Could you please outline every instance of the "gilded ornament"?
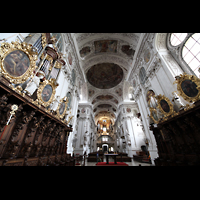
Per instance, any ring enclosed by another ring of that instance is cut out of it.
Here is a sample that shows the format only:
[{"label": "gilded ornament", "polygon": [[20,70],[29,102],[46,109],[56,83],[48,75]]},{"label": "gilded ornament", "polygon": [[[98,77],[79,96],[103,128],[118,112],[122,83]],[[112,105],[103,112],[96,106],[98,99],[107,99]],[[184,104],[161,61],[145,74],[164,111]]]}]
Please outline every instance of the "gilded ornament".
[{"label": "gilded ornament", "polygon": [[47,41],[46,37],[46,33],[42,33],[42,45],[44,49],[47,44],[46,39]]},{"label": "gilded ornament", "polygon": [[173,105],[170,101],[169,98],[168,98],[163,95],[160,94],[154,98],[158,99],[157,100],[157,108],[161,111],[164,116],[164,118],[166,118],[175,113],[174,108],[173,110]]},{"label": "gilded ornament", "polygon": [[30,77],[33,75],[33,71],[37,68],[36,63],[37,57],[37,53],[32,50],[32,45],[24,42],[23,43],[17,42],[12,42],[10,43],[2,43],[1,47],[0,48],[0,66],[2,75],[6,78],[12,83],[15,84],[19,84],[24,82]]},{"label": "gilded ornament", "polygon": [[61,99],[56,111],[57,112],[57,116],[62,119],[64,117],[67,110],[67,107],[68,101],[67,97],[65,97]]},{"label": "gilded ornament", "polygon": [[56,61],[55,66],[54,67],[58,69],[60,69],[62,66],[62,64]]},{"label": "gilded ornament", "polygon": [[191,75],[184,73],[179,76],[174,77],[176,78],[176,79],[173,84],[177,83],[177,90],[179,94],[178,95],[182,96],[184,100],[185,100],[190,103],[193,103],[199,100],[200,98],[200,79],[195,76],[196,75]]},{"label": "gilded ornament", "polygon": [[52,79],[48,80],[46,80],[42,83],[41,84],[39,88],[38,87],[37,96],[38,102],[45,107],[49,106],[53,101],[57,86],[59,85],[53,77]]},{"label": "gilded ornament", "polygon": [[74,116],[69,116],[67,123],[68,125],[69,123],[72,119]]}]

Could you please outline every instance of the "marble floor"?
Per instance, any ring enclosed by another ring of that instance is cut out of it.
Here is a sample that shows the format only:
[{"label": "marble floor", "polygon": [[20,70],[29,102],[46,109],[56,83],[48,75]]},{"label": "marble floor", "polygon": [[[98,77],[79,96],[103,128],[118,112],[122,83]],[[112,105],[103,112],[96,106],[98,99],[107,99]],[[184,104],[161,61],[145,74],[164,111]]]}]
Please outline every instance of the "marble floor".
[{"label": "marble floor", "polygon": [[[146,163],[142,163],[135,161],[132,159],[131,158],[131,162],[123,162],[129,165],[130,166],[156,166],[151,164]],[[96,166],[96,162],[87,162],[87,160],[86,158],[85,165],[86,166]],[[114,159],[110,158],[109,157],[109,162],[114,162]],[[106,158],[104,158],[103,162],[106,162]]]}]

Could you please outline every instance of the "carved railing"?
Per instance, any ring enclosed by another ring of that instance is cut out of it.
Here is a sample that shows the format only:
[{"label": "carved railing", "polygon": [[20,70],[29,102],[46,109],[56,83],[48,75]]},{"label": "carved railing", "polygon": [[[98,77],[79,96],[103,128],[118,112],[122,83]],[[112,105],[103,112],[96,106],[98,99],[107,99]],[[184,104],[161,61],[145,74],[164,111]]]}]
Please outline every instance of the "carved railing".
[{"label": "carved railing", "polygon": [[[72,157],[66,153],[67,148],[66,147],[69,134],[72,130],[69,126],[61,120],[59,120],[57,116],[47,111],[45,107],[36,105],[32,100],[30,96],[26,95],[26,94],[22,96],[19,92],[15,91],[10,87],[10,83],[5,77],[1,76],[0,79],[0,166],[13,166],[17,165],[22,166],[26,166],[33,165],[31,166],[66,165],[75,165]],[[12,114],[12,105],[17,105],[18,109]]]}]

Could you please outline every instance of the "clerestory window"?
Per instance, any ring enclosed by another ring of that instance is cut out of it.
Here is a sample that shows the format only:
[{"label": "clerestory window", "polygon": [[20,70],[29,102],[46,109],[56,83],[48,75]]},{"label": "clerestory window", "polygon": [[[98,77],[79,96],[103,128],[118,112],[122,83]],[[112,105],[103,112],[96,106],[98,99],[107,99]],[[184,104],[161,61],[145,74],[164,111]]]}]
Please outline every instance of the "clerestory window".
[{"label": "clerestory window", "polygon": [[168,47],[171,52],[173,56],[177,61],[183,69],[183,70],[187,72],[190,71],[194,73],[197,77],[199,77],[200,61],[200,33],[171,33],[168,38],[169,38],[169,43]]},{"label": "clerestory window", "polygon": [[187,64],[194,72],[198,77],[199,75],[199,70],[198,72],[200,65],[200,33],[196,33],[190,36],[190,37],[185,43],[182,50],[182,57]]}]

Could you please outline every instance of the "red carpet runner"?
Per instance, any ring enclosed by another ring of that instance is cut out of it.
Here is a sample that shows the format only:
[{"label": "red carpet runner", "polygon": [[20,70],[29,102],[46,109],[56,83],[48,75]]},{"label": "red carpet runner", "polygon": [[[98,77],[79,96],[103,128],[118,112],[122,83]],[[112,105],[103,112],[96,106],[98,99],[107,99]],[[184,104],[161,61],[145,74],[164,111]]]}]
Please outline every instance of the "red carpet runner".
[{"label": "red carpet runner", "polygon": [[106,164],[106,162],[99,162],[95,165],[98,166],[129,166],[129,165],[123,162],[117,162],[117,164],[114,164],[114,162],[109,162],[109,164]]}]

